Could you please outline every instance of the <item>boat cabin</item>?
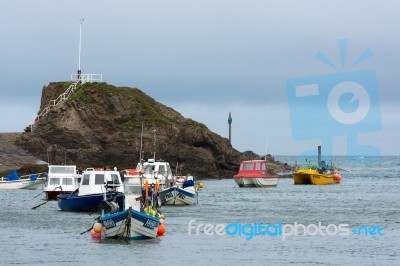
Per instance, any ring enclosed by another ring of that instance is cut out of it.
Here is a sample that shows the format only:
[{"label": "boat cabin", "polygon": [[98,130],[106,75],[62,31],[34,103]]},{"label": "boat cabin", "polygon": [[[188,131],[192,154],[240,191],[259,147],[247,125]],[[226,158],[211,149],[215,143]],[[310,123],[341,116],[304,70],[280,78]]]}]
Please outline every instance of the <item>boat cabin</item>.
[{"label": "boat cabin", "polygon": [[44,188],[45,191],[51,191],[61,187],[63,191],[71,191],[75,190],[78,186],[80,181],[80,176],[77,170],[75,165],[49,165],[49,168]]},{"label": "boat cabin", "polygon": [[148,179],[149,183],[152,184],[158,179],[161,184],[164,184],[166,180],[173,180],[172,172],[170,166],[168,162],[160,161],[155,161],[154,159],[150,159],[146,162],[142,163],[138,163],[137,168],[138,171],[142,171],[145,178]]},{"label": "boat cabin", "polygon": [[251,160],[247,161],[242,161],[240,167],[239,172],[244,171],[266,171],[266,161],[264,160]]},{"label": "boat cabin", "polygon": [[241,177],[239,176],[251,178],[254,177],[261,177],[265,178],[266,177],[270,177],[268,172],[267,169],[266,161],[264,160],[249,160],[245,161],[242,161],[238,172],[234,177]]},{"label": "boat cabin", "polygon": [[99,193],[103,193],[107,191],[114,191],[123,192],[122,180],[119,172],[114,168],[113,170],[109,169],[101,169],[87,168],[82,174],[82,178],[79,189],[79,195],[85,195]]}]

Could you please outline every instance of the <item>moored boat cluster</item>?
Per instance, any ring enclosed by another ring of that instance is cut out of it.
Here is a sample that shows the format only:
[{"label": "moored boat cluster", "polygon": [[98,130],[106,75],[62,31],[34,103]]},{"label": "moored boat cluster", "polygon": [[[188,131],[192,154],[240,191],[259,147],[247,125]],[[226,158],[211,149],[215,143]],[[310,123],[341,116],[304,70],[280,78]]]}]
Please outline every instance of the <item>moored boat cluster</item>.
[{"label": "moored boat cluster", "polygon": [[[87,230],[93,239],[124,239],[128,240],[153,239],[165,234],[166,230],[165,223],[166,216],[161,207],[166,206],[193,205],[198,203],[198,195],[204,183],[197,181],[193,175],[173,175],[169,162],[157,161],[153,158],[146,161],[141,159],[135,168],[120,171],[116,168],[87,168],[80,174],[75,165],[49,165],[47,173],[32,175],[28,178],[21,179],[15,171],[1,180],[0,188],[7,188],[17,189],[21,188],[30,189],[34,188],[39,184],[43,184],[43,192],[46,196],[47,201],[31,208],[35,209],[51,200],[57,200],[58,207],[63,211],[101,213],[94,224]],[[267,160],[256,159],[241,162],[239,170],[233,178],[239,187],[274,187],[278,185],[279,176],[269,172]],[[294,185],[307,184],[321,185],[332,184],[339,184],[342,178],[337,167],[319,159],[317,164],[307,161],[299,165],[293,175]]]},{"label": "moored boat cluster", "polygon": [[125,169],[120,171],[116,168],[87,168],[79,174],[75,165],[49,165],[47,176],[42,180],[44,193],[47,201],[31,208],[35,209],[50,200],[57,200],[58,207],[63,211],[101,213],[90,229],[84,232],[90,232],[92,239],[124,239],[128,240],[147,239],[152,239],[165,234],[165,215],[161,210],[161,206],[192,205],[198,203],[198,193],[203,186],[203,182],[197,182],[193,175],[181,176],[174,176],[168,162],[150,159],[145,162],[141,160],[135,169]]}]

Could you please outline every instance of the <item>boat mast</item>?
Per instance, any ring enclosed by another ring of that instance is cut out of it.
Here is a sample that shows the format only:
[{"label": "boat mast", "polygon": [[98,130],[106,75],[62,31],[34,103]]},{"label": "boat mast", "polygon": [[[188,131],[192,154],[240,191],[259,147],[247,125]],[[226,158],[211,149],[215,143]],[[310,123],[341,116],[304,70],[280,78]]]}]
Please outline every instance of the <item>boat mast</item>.
[{"label": "boat mast", "polygon": [[143,151],[143,124],[142,122],[141,131],[141,135],[140,150],[140,161],[141,169],[139,170],[143,170],[143,159],[142,155]]},{"label": "boat mast", "polygon": [[77,79],[80,80],[81,78],[81,42],[82,28],[82,24],[84,20],[84,19],[81,18],[80,20],[80,24],[79,39],[79,55],[78,64]]},{"label": "boat mast", "polygon": [[321,156],[322,158],[321,146],[318,146],[318,164],[320,167],[321,163],[321,159],[322,161]]},{"label": "boat mast", "polygon": [[154,145],[153,158],[155,162],[156,159],[156,132],[155,123],[154,126],[153,132],[154,136]]}]

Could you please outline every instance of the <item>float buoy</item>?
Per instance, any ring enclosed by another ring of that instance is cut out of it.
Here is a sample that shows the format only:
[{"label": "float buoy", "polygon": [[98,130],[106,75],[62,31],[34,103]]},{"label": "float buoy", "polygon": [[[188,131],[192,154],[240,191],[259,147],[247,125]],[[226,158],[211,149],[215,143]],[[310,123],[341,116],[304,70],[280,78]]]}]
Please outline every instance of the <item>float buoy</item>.
[{"label": "float buoy", "polygon": [[164,224],[160,223],[157,230],[157,235],[159,236],[164,235],[166,230],[165,231],[165,227]]},{"label": "float buoy", "polygon": [[341,181],[341,175],[339,174],[334,174],[334,176],[333,176],[336,181]]},{"label": "float buoy", "polygon": [[98,233],[102,233],[101,232],[103,228],[101,223],[97,222],[93,225],[93,228],[94,232]]},{"label": "float buoy", "polygon": [[96,239],[97,240],[101,239],[101,233],[96,232],[93,228],[90,232],[91,232],[91,235],[92,239]]}]

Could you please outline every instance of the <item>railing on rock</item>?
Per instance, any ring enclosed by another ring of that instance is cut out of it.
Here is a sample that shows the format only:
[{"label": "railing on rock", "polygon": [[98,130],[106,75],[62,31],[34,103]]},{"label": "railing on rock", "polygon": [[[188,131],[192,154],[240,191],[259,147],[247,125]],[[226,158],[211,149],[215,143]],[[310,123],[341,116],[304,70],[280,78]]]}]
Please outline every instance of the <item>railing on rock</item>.
[{"label": "railing on rock", "polygon": [[87,82],[102,82],[102,74],[71,74],[71,81],[75,82],[79,82],[79,81],[83,84]]},{"label": "railing on rock", "polygon": [[39,121],[41,117],[45,115],[50,111],[52,107],[60,104],[67,100],[69,97],[74,91],[79,83],[83,84],[89,82],[102,82],[102,74],[71,74],[71,81],[73,82],[66,90],[66,91],[61,94],[54,100],[50,100],[48,105],[37,115],[33,124],[31,124],[30,129],[32,130],[35,123]]}]

